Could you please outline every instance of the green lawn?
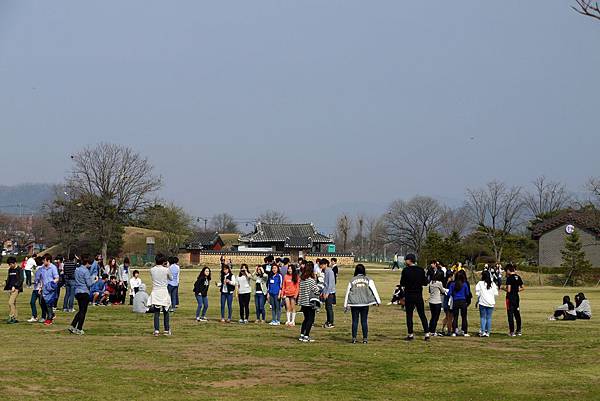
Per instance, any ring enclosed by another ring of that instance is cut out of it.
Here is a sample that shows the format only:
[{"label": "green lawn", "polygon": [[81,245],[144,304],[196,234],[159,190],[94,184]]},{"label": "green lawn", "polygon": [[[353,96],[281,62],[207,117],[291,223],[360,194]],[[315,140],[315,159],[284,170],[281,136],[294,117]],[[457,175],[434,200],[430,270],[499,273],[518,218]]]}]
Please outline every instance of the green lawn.
[{"label": "green lawn", "polygon": [[[65,331],[73,315],[59,312],[53,327],[24,323],[0,326],[2,345],[0,352],[0,393],[3,399],[113,400],[118,399],[143,400],[159,399],[178,400],[222,399],[237,400],[273,399],[336,400],[342,399],[521,400],[531,399],[562,400],[600,399],[600,356],[599,321],[551,322],[546,319],[565,293],[572,295],[582,289],[528,288],[523,294],[524,337],[508,338],[505,310],[499,307],[495,313],[492,338],[435,338],[429,343],[418,340],[408,344],[402,340],[406,333],[404,313],[396,306],[381,306],[370,311],[370,344],[350,344],[350,316],[342,312],[343,293],[351,272],[347,268],[340,275],[335,329],[327,331],[318,326],[312,331],[317,342],[308,344],[298,342],[299,326],[293,328],[218,323],[219,307],[216,287],[211,287],[210,322],[198,324],[194,319],[195,301],[191,291],[197,271],[183,271],[180,292],[182,306],[172,318],[173,337],[152,337],[152,317],[132,314],[128,306],[90,308],[83,338]],[[398,279],[398,273],[373,271],[369,274],[375,281],[386,304]],[[24,321],[30,316],[29,289],[18,299],[20,319]],[[600,289],[583,289],[594,307],[600,306]],[[470,307],[470,332],[476,332],[479,327],[478,312]],[[317,315],[317,324],[323,324],[324,312]],[[149,282],[148,271],[143,271],[142,280]],[[239,315],[236,301],[233,316]],[[0,271],[3,278],[7,272],[4,266]]]}]

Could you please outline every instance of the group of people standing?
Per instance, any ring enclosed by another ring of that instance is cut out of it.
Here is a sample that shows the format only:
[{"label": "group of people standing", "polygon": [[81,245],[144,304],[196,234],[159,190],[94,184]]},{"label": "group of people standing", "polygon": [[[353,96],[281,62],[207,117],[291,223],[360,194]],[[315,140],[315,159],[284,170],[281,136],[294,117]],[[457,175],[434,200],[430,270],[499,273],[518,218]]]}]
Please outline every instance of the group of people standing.
[{"label": "group of people standing", "polygon": [[[455,269],[446,269],[437,261],[432,261],[427,271],[416,265],[416,256],[410,253],[405,258],[406,267],[402,270],[398,299],[404,306],[406,313],[406,321],[408,332],[407,341],[414,340],[413,317],[415,309],[422,323],[425,341],[429,341],[432,336],[471,336],[468,332],[468,308],[474,297],[465,271],[460,265]],[[480,328],[478,333],[480,337],[489,337],[491,333],[492,317],[496,303],[496,298],[499,294],[499,289],[506,291],[506,305],[510,336],[521,336],[522,325],[520,311],[520,292],[524,290],[524,284],[514,265],[510,264],[506,266],[507,277],[505,285],[501,287],[501,269],[498,265],[490,269],[487,265],[481,273],[481,278],[475,286],[476,300],[480,316]],[[429,297],[429,305],[431,314],[429,322],[425,313],[425,304],[423,298],[423,287],[428,287]],[[442,330],[438,333],[437,326],[442,310],[445,314],[442,323]]]}]

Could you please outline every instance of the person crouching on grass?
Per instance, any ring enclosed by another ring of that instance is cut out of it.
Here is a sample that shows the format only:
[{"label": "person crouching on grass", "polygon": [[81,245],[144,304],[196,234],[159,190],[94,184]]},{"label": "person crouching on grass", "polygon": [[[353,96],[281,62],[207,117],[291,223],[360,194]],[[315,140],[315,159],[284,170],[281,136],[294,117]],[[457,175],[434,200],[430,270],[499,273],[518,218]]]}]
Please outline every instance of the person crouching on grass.
[{"label": "person crouching on grass", "polygon": [[359,320],[360,319],[364,344],[368,343],[368,319],[369,307],[372,305],[380,305],[381,301],[373,280],[366,276],[366,271],[363,264],[358,264],[355,268],[354,276],[348,284],[344,302],[345,311],[351,309],[352,319],[352,343],[355,344],[357,336]]},{"label": "person crouching on grass", "polygon": [[77,267],[74,273],[74,288],[75,298],[78,304],[78,311],[73,320],[68,330],[71,334],[84,335],[83,327],[90,301],[90,292],[91,288],[94,283],[90,270],[91,264],[91,258],[87,255],[82,257],[81,265]]},{"label": "person crouching on grass", "polygon": [[148,301],[148,305],[152,305],[154,313],[154,336],[159,336],[160,332],[160,312],[163,311],[164,327],[164,335],[170,336],[172,333],[170,327],[169,310],[171,306],[171,298],[168,289],[168,282],[173,279],[171,272],[168,267],[168,262],[166,257],[160,254],[155,257],[156,265],[150,270],[153,287]]},{"label": "person crouching on grass", "polygon": [[8,303],[9,307],[9,317],[6,323],[11,324],[18,323],[17,316],[18,318],[16,303],[19,293],[23,291],[23,273],[21,267],[16,265],[16,258],[12,256],[6,259],[9,266],[8,274],[4,290],[9,292],[9,299]]},{"label": "person crouching on grass", "polygon": [[301,273],[299,289],[298,304],[301,308],[304,318],[303,322],[301,326],[301,331],[299,341],[304,342],[314,342],[314,339],[310,335],[311,329],[314,324],[316,310],[320,304],[319,297],[321,291],[316,282],[314,270],[314,264],[311,262],[307,262]]},{"label": "person crouching on grass", "polygon": [[[106,283],[108,279],[108,275],[103,274],[98,280],[94,282],[90,289],[91,300],[93,306],[98,306],[104,299],[104,295],[106,291]],[[92,278],[96,277],[94,275],[93,269],[91,266],[90,271]]]}]

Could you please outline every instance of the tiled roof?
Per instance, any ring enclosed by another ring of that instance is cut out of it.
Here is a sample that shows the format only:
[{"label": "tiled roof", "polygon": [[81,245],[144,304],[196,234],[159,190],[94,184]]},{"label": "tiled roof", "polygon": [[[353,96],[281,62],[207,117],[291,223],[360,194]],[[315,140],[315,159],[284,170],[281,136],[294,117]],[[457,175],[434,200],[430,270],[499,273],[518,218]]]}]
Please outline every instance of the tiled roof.
[{"label": "tiled roof", "polygon": [[219,241],[220,237],[218,232],[199,232],[194,235],[190,240],[187,246],[188,249],[199,249],[210,248],[216,244]]},{"label": "tiled roof", "polygon": [[532,228],[532,235],[533,239],[538,239],[545,233],[563,225],[568,224],[572,224],[577,227],[585,229],[592,232],[600,238],[600,211],[589,208],[584,208],[579,210],[571,210],[565,211],[553,217],[544,220],[536,224]]},{"label": "tiled roof", "polygon": [[268,224],[259,222],[256,226],[254,232],[240,236],[240,242],[246,243],[253,242],[284,242],[287,246],[301,248],[309,247],[314,243],[333,243],[332,239],[318,232],[312,224]]}]

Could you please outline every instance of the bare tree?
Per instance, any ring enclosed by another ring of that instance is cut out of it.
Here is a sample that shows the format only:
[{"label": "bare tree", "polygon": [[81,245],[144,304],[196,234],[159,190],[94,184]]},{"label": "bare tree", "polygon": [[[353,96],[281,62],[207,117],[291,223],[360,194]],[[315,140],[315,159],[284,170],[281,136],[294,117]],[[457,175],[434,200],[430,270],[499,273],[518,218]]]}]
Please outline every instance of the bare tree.
[{"label": "bare tree", "polygon": [[441,225],[444,214],[444,208],[438,201],[430,197],[422,196],[416,196],[409,201],[397,200],[391,204],[385,217],[385,222],[387,233],[391,242],[404,247],[413,252],[419,254],[424,243],[428,235],[432,232],[437,230]]},{"label": "bare tree", "polygon": [[494,253],[495,260],[500,263],[507,237],[518,223],[522,213],[523,205],[520,187],[515,187],[507,188],[505,184],[497,181],[491,181],[485,188],[473,190],[467,190],[467,205],[470,211],[473,222],[478,226],[480,232],[484,234]]},{"label": "bare tree", "polygon": [[572,6],[571,8],[580,14],[594,18],[600,20],[600,7],[598,2],[591,0],[575,0],[576,5]]},{"label": "bare tree", "polygon": [[465,205],[457,208],[446,208],[443,215],[440,226],[440,230],[441,234],[448,236],[455,232],[462,238],[470,232],[472,228],[471,220],[469,214],[469,209]]},{"label": "bare tree", "polygon": [[67,187],[73,197],[80,199],[88,213],[95,227],[94,231],[102,245],[102,255],[106,258],[109,239],[114,234],[115,228],[130,216],[134,214],[150,203],[148,196],[160,188],[162,183],[160,177],[153,175],[153,167],[147,158],[143,157],[130,148],[120,145],[105,143],[101,143],[93,147],[87,147],[71,157],[75,165],[67,179]]},{"label": "bare tree", "polygon": [[564,184],[557,182],[547,180],[543,175],[533,181],[533,190],[523,194],[523,202],[525,207],[530,214],[530,217],[534,218],[566,208],[572,203],[572,199]]},{"label": "bare tree", "polygon": [[280,212],[275,210],[267,210],[259,216],[257,220],[263,223],[272,224],[286,224],[290,222],[289,218],[284,212]]},{"label": "bare tree", "polygon": [[586,187],[587,189],[591,194],[594,198],[595,203],[600,204],[600,177],[594,177],[589,179],[587,184]]},{"label": "bare tree", "polygon": [[378,256],[382,254],[383,248],[386,243],[386,234],[385,223],[383,217],[379,216],[380,217],[367,217],[365,220],[365,233],[366,245],[365,249],[366,253],[371,255]]},{"label": "bare tree", "polygon": [[337,235],[336,235],[342,244],[342,251],[345,252],[347,251],[348,240],[352,226],[352,222],[350,218],[346,215],[341,215],[337,221]]},{"label": "bare tree", "polygon": [[227,213],[221,213],[213,216],[211,219],[210,225],[212,229],[220,233],[234,233],[238,231],[237,223],[235,221],[234,217]]}]

